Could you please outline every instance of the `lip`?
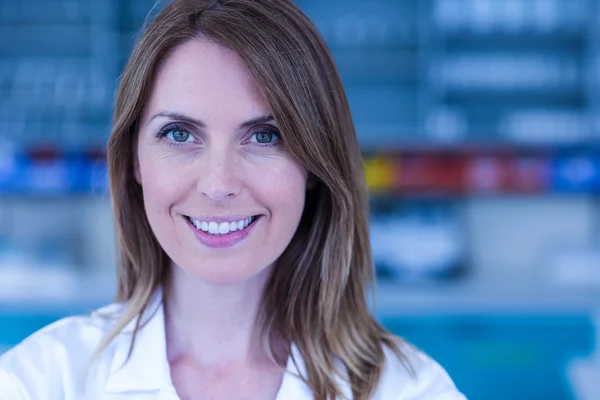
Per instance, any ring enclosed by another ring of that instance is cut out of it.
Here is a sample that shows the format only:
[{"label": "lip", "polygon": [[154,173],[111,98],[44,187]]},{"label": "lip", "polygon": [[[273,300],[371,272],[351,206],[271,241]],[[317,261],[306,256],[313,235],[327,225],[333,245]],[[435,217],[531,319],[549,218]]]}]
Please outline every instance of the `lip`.
[{"label": "lip", "polygon": [[221,223],[222,222],[235,222],[249,218],[260,216],[257,214],[251,214],[243,216],[241,215],[231,216],[210,216],[200,217],[188,215],[187,217],[201,221]]},{"label": "lip", "polygon": [[[261,219],[263,217],[259,214],[252,223],[243,229],[228,233],[228,234],[217,236],[209,234],[201,230],[199,230],[192,224],[188,218],[184,216],[183,218],[188,226],[199,241],[202,244],[210,248],[218,249],[221,248],[227,248],[243,241],[254,229]],[[225,219],[219,221],[215,219],[207,220],[209,219],[203,219],[203,221],[226,222],[230,222],[229,220]],[[237,221],[234,218],[231,222]]]}]

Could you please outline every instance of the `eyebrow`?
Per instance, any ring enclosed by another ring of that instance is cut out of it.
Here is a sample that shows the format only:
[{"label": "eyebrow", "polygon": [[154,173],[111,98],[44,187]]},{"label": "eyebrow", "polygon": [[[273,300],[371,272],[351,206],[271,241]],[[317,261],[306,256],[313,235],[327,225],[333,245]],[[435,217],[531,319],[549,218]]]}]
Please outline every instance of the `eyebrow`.
[{"label": "eyebrow", "polygon": [[[191,124],[193,124],[201,128],[206,128],[206,124],[200,120],[179,113],[173,112],[161,112],[156,114],[151,118],[149,122],[153,120],[158,117],[165,117],[170,119],[177,120]],[[270,122],[274,121],[273,115],[267,114],[253,118],[242,123],[238,127],[238,129],[248,128],[249,127],[258,124]]]}]

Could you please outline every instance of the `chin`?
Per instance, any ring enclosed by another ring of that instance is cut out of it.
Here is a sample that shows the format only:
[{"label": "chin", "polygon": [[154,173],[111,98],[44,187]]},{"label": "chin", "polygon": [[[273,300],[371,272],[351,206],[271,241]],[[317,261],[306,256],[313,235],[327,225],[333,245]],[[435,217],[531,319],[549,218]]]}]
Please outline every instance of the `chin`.
[{"label": "chin", "polygon": [[225,264],[217,262],[203,262],[201,266],[195,266],[193,265],[189,268],[184,268],[187,274],[195,277],[204,284],[218,286],[227,286],[245,283],[254,279],[267,278],[271,269],[268,267],[258,268],[255,266],[245,265],[238,263],[229,263]]}]

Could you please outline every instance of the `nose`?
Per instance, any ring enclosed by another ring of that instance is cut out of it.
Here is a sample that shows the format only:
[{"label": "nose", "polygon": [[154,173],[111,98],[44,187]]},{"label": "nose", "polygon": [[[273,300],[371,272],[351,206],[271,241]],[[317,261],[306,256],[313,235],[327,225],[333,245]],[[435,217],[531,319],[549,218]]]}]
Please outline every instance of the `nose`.
[{"label": "nose", "polygon": [[198,192],[203,196],[215,202],[220,202],[234,197],[240,193],[243,185],[243,181],[242,172],[239,167],[239,163],[236,156],[230,151],[215,149],[205,149],[204,153],[201,157],[202,161],[199,166],[197,186]]}]

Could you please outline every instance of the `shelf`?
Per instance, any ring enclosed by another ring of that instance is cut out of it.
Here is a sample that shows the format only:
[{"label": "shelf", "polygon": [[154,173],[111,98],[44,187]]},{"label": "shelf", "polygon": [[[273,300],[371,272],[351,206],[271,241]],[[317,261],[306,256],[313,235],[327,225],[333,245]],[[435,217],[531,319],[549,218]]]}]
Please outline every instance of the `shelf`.
[{"label": "shelf", "polygon": [[455,50],[463,51],[479,49],[483,48],[488,49],[492,48],[500,50],[504,49],[514,51],[530,50],[537,53],[542,52],[563,49],[572,52],[581,51],[585,43],[587,31],[583,29],[577,30],[565,30],[562,32],[555,32],[543,33],[532,31],[510,32],[493,31],[477,33],[466,31],[445,31],[440,32],[440,38],[443,45],[451,52]]},{"label": "shelf", "polygon": [[528,285],[508,283],[474,282],[467,281],[458,283],[419,285],[402,284],[387,282],[379,283],[377,287],[376,313],[381,316],[411,316],[461,314],[471,315],[478,314],[555,314],[593,313],[600,309],[600,289],[596,287],[583,288],[575,287],[555,287],[534,283]]},{"label": "shelf", "polygon": [[[516,145],[506,142],[472,142],[468,144],[437,144],[433,141],[408,141],[379,151],[375,149],[364,150],[367,181],[375,193],[410,195],[443,195],[572,194],[596,195],[600,192],[600,146],[590,142],[568,145]],[[44,154],[40,155],[7,157],[0,160],[0,196],[5,197],[33,196],[43,198],[74,196],[105,196],[108,192],[107,166],[102,155],[70,155]]]},{"label": "shelf", "polygon": [[464,153],[453,151],[423,152],[402,152],[370,155],[365,158],[365,170],[367,183],[374,194],[457,196],[523,194],[541,195],[556,194],[600,194],[600,155],[587,152],[562,154],[522,153],[515,151],[499,151]]},{"label": "shelf", "polygon": [[2,267],[0,271],[0,313],[5,314],[52,313],[61,313],[65,314],[89,312],[111,302],[116,292],[116,277],[109,274],[91,274],[77,273],[71,270],[50,268],[10,268]]},{"label": "shelf", "polygon": [[17,196],[30,195],[51,197],[58,196],[84,194],[94,194],[99,195],[107,193],[107,169],[106,162],[98,158],[88,158],[84,154],[64,156],[60,155],[54,155],[39,157],[16,156],[0,159],[0,196]]},{"label": "shelf", "polygon": [[[555,314],[590,313],[600,309],[600,288],[591,286],[585,287],[562,287],[538,282],[522,283],[470,279],[443,283],[400,283],[380,281],[377,286],[375,313],[381,316],[442,315],[455,314]],[[32,313],[83,312],[95,309],[111,302],[116,292],[116,277],[109,273],[93,274],[76,273],[70,270],[52,269],[36,269],[26,268],[9,270],[3,267],[0,271],[0,313]]]},{"label": "shelf", "polygon": [[499,105],[509,104],[513,108],[535,104],[539,108],[543,105],[554,105],[559,106],[563,105],[578,106],[584,101],[584,94],[581,86],[534,88],[517,87],[511,88],[507,87],[502,89],[478,87],[468,88],[444,84],[443,95],[445,101],[452,104],[457,103],[464,105],[471,103],[474,107],[481,106],[481,102],[488,102]]}]

